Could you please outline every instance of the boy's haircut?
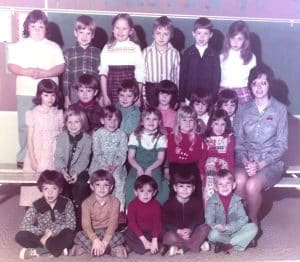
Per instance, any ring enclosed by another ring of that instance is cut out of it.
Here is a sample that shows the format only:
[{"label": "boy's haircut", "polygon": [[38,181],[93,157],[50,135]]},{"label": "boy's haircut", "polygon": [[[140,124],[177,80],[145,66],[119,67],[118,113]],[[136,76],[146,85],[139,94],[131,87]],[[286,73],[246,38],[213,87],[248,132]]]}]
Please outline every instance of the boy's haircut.
[{"label": "boy's haircut", "polygon": [[158,85],[156,90],[157,96],[157,106],[158,104],[158,94],[161,93],[166,93],[171,95],[170,107],[174,109],[174,108],[178,101],[178,89],[177,85],[173,82],[169,80],[162,80]]},{"label": "boy's haircut", "polygon": [[207,106],[207,111],[210,111],[212,106],[213,106],[213,97],[211,92],[209,89],[204,89],[202,88],[194,90],[190,97],[190,105],[193,106],[195,102],[200,103],[206,103],[208,107]]},{"label": "boy's haircut", "polygon": [[109,118],[109,119],[113,117],[114,114],[118,119],[120,123],[122,119],[122,115],[120,110],[118,109],[113,105],[108,105],[103,108],[103,113],[102,118]]},{"label": "boy's haircut", "polygon": [[232,90],[227,88],[228,89],[224,89],[218,94],[217,99],[217,108],[220,109],[221,109],[223,104],[228,102],[230,101],[234,103],[236,107],[235,109],[235,113],[238,107],[238,97],[236,91]]},{"label": "boy's haircut", "polygon": [[208,29],[211,33],[213,29],[213,25],[211,21],[211,20],[205,17],[201,17],[196,20],[195,21],[193,27],[193,31],[195,32],[196,30],[201,28],[202,29]]},{"label": "boy's haircut", "polygon": [[102,169],[101,169],[92,173],[92,174],[89,179],[90,184],[93,186],[96,182],[101,181],[107,181],[112,188],[114,188],[115,184],[115,180],[112,174],[106,170]]},{"label": "boy's haircut", "polygon": [[138,82],[134,79],[124,79],[121,84],[121,85],[118,89],[118,93],[120,93],[122,91],[128,91],[132,92],[135,98],[139,96],[139,89]]},{"label": "boy's haircut", "polygon": [[37,185],[39,190],[42,192],[42,189],[44,184],[55,185],[61,190],[62,190],[65,182],[64,183],[64,178],[62,174],[60,172],[53,170],[44,170],[40,175],[37,181]]},{"label": "boy's haircut", "polygon": [[86,114],[82,111],[77,109],[67,109],[65,113],[64,114],[64,120],[65,130],[67,130],[67,128],[66,124],[68,120],[69,117],[74,116],[78,116],[80,120],[82,127],[82,131],[87,132],[88,132],[89,128],[88,122]]},{"label": "boy's haircut", "polygon": [[216,109],[218,110],[213,111],[210,116],[207,124],[207,128],[205,132],[205,137],[208,137],[212,135],[212,123],[217,120],[219,119],[223,119],[225,121],[226,125],[224,133],[224,135],[228,135],[232,133],[233,131],[233,130],[230,118],[225,110],[221,109]]},{"label": "boy's haircut", "polygon": [[93,35],[95,34],[96,26],[96,24],[93,18],[87,15],[82,15],[78,17],[77,18],[75,22],[75,29],[76,31],[85,29],[89,29]]},{"label": "boy's haircut", "polygon": [[174,26],[171,19],[170,19],[166,16],[162,16],[158,18],[154,21],[153,26],[153,34],[154,32],[157,28],[163,27],[167,29],[170,33],[171,37],[173,36],[174,30]]},{"label": "boy's haircut", "polygon": [[177,183],[184,184],[191,184],[195,186],[196,186],[197,181],[196,180],[197,175],[198,177],[199,172],[197,166],[193,163],[188,163],[184,164],[180,163],[172,163],[174,164],[170,165],[170,170],[171,184],[174,185],[179,184]]},{"label": "boy's haircut", "polygon": [[52,80],[50,79],[43,79],[38,83],[37,88],[37,90],[35,98],[32,100],[35,105],[41,105],[42,103],[42,99],[41,97],[42,93],[54,93],[56,97],[55,101],[53,105],[54,106],[56,106],[58,104],[59,96],[59,92],[57,84]]},{"label": "boy's haircut", "polygon": [[214,181],[216,184],[219,178],[223,178],[227,177],[233,182],[235,182],[235,178],[234,176],[229,170],[225,169],[220,169],[216,174],[215,179],[214,177]]},{"label": "boy's haircut", "polygon": [[150,176],[146,175],[141,175],[143,176],[139,176],[136,180],[134,184],[134,189],[137,190],[143,187],[143,186],[148,184],[153,190],[153,191],[157,191],[158,187],[158,186],[155,180]]},{"label": "boy's haircut", "polygon": [[75,89],[78,89],[83,86],[86,88],[96,90],[94,91],[99,91],[100,87],[99,89],[100,86],[98,78],[93,75],[87,74],[82,74],[79,78],[77,83],[74,86]]},{"label": "boy's haircut", "polygon": [[39,10],[32,10],[27,16],[23,24],[23,37],[27,38],[28,36],[29,38],[29,24],[31,23],[35,23],[40,20],[43,22],[47,30],[48,23],[48,19],[46,15],[43,11]]}]

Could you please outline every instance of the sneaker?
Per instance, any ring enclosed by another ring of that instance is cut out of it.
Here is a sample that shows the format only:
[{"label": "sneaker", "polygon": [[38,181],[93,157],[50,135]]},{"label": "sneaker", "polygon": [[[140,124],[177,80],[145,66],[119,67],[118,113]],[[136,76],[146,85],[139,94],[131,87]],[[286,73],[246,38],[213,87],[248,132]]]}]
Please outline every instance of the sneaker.
[{"label": "sneaker", "polygon": [[209,251],[210,250],[210,246],[208,242],[209,241],[204,241],[200,248],[201,251]]},{"label": "sneaker", "polygon": [[64,248],[62,252],[62,255],[67,256],[68,256],[69,252],[67,248]]},{"label": "sneaker", "polygon": [[119,258],[128,258],[128,254],[126,248],[122,245],[118,245],[120,246],[117,246],[113,248],[111,248],[111,256]]},{"label": "sneaker", "polygon": [[178,254],[183,255],[184,253],[183,249],[176,246],[171,246],[169,249],[169,256],[173,256]]},{"label": "sneaker", "polygon": [[39,257],[39,255],[36,250],[37,249],[31,248],[22,248],[20,252],[19,257],[22,260],[24,260],[36,257]]}]

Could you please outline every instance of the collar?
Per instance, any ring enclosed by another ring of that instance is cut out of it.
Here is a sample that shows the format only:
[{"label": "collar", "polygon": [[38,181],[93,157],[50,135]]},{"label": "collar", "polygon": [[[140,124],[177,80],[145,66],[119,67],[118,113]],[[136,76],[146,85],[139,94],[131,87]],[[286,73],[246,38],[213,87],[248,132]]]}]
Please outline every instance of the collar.
[{"label": "collar", "polygon": [[[37,211],[37,212],[42,214],[48,211],[50,211],[52,210],[50,206],[46,201],[44,197],[42,197],[34,202],[33,205]],[[67,204],[68,200],[67,198],[60,195],[59,195],[56,203],[53,209],[54,211],[55,209],[60,213],[62,213],[64,211]]]},{"label": "collar", "polygon": [[80,42],[76,41],[76,48],[83,49],[81,50],[86,50],[91,47],[91,43],[86,47],[88,48],[84,48],[78,43]]},{"label": "collar", "polygon": [[75,136],[70,135],[69,131],[68,134],[69,140],[71,144],[76,143],[80,140],[81,140],[81,139],[83,136],[83,132],[81,132]]},{"label": "collar", "polygon": [[112,196],[111,194],[109,195],[108,196],[106,200],[103,205],[101,205],[99,201],[97,200],[96,195],[94,192],[91,194],[91,205],[93,206],[97,204],[98,205],[99,205],[103,206],[107,204],[109,202],[110,202]]},{"label": "collar", "polygon": [[91,101],[87,103],[83,103],[83,102],[79,100],[78,102],[80,107],[86,108],[93,107],[93,106],[96,101],[93,99]]}]

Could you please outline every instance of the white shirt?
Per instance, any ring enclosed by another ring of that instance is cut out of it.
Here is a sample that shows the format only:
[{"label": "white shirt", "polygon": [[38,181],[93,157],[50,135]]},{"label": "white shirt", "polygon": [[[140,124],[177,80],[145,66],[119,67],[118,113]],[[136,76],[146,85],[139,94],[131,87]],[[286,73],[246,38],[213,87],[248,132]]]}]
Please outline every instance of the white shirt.
[{"label": "white shirt", "polygon": [[[141,134],[140,143],[141,141],[141,146],[146,149],[149,150],[153,149],[155,146],[156,144],[156,149],[166,149],[167,145],[167,139],[165,135],[161,135],[160,137],[153,140],[153,135],[152,135],[148,133],[144,132]],[[139,142],[138,139],[134,133],[132,133],[129,138],[128,146],[134,146],[138,147],[139,146]]]},{"label": "white shirt", "polygon": [[201,57],[203,57],[204,53],[208,46],[208,44],[204,46],[200,46],[196,44],[195,47],[196,45],[197,50],[198,50]]}]

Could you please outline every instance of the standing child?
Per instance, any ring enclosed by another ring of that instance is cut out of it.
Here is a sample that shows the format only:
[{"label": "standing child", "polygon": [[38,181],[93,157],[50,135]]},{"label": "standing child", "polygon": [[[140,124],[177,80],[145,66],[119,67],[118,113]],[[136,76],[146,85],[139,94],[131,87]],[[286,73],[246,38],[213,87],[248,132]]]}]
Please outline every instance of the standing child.
[{"label": "standing child", "polygon": [[87,170],[89,164],[91,152],[91,137],[86,133],[87,129],[87,119],[85,115],[82,111],[79,111],[68,109],[65,114],[65,130],[58,135],[57,140],[57,144],[54,157],[54,161],[55,169],[63,174],[65,179],[64,194],[73,200],[75,208],[77,220],[80,222],[81,218],[81,203],[89,194],[89,186],[87,182],[89,178]]},{"label": "standing child", "polygon": [[179,92],[180,102],[189,101],[191,95],[195,90],[207,87],[209,87],[212,94],[214,96],[218,93],[221,74],[220,67],[220,62],[219,57],[216,53],[212,48],[208,46],[209,41],[213,34],[213,26],[211,21],[207,18],[201,17],[194,22],[193,35],[195,39],[195,44],[189,47],[183,54],[180,69],[180,75]]},{"label": "standing child", "polygon": [[143,50],[143,54],[145,62],[146,74],[146,82],[143,94],[143,100],[146,106],[156,106],[155,96],[157,84],[163,80],[169,80],[173,82],[177,87],[179,83],[180,55],[179,52],[174,48],[170,42],[170,40],[173,36],[174,27],[171,20],[167,16],[163,16],[158,18],[154,21],[153,28],[153,36],[154,40],[152,44]]},{"label": "standing child", "polygon": [[94,75],[84,74],[79,77],[78,82],[73,87],[77,90],[77,94],[79,101],[71,105],[70,109],[79,111],[83,111],[87,117],[88,125],[88,133],[90,134],[96,130],[100,127],[100,120],[103,113],[102,108],[96,100],[96,96],[98,95],[99,89],[99,81]]},{"label": "standing child", "polygon": [[122,81],[121,85],[118,90],[118,103],[116,106],[121,112],[122,116],[122,120],[120,125],[120,129],[126,133],[129,136],[138,126],[140,118],[140,111],[139,107],[135,106],[134,103],[138,100],[139,94],[139,88],[138,84],[135,79],[126,79]]},{"label": "standing child", "polygon": [[141,115],[140,125],[135,132],[130,135],[128,146],[129,149],[128,154],[128,162],[132,166],[126,179],[125,188],[125,195],[127,204],[134,199],[134,185],[136,178],[142,175],[147,175],[152,177],[156,182],[158,186],[158,191],[156,198],[160,203],[164,203],[168,199],[169,191],[168,185],[166,180],[162,174],[162,165],[164,161],[167,144],[167,139],[163,132],[162,123],[162,118],[160,112],[155,108],[150,107],[144,110]]},{"label": "standing child", "polygon": [[74,240],[74,245],[70,253],[72,256],[81,255],[85,253],[89,253],[93,256],[102,256],[110,250],[110,254],[115,257],[123,258],[127,258],[127,252],[124,246],[123,247],[124,239],[122,233],[116,231],[118,223],[118,219],[120,204],[119,200],[111,194],[115,185],[115,181],[110,172],[101,169],[94,172],[90,178],[90,186],[93,192],[88,198],[83,201],[82,206],[82,225],[83,231],[78,232]]},{"label": "standing child", "polygon": [[230,26],[227,34],[224,41],[223,49],[220,56],[221,70],[221,81],[220,83],[221,89],[228,88],[232,89],[237,92],[239,103],[244,103],[250,100],[251,96],[250,92],[248,88],[248,78],[250,70],[256,65],[256,56],[252,52],[250,44],[250,31],[248,25],[243,21],[234,21]]},{"label": "standing child", "polygon": [[228,253],[230,249],[234,248],[236,250],[243,251],[248,247],[250,242],[254,239],[258,231],[258,226],[254,223],[249,223],[241,198],[233,192],[236,186],[233,174],[229,171],[225,169],[220,169],[214,179],[214,184],[216,192],[213,195],[208,201],[205,210],[206,223],[212,228],[207,238],[213,243],[215,243],[215,253],[222,251]]},{"label": "standing child", "polygon": [[93,151],[93,155],[89,171],[90,174],[94,173],[96,170],[103,169],[109,171],[113,176],[115,181],[114,194],[119,200],[121,204],[120,206],[120,210],[122,213],[125,209],[125,202],[124,187],[126,176],[126,172],[125,163],[127,155],[127,137],[126,133],[118,128],[121,118],[121,112],[113,106],[111,105],[104,107],[103,114],[101,119],[102,127],[95,131],[93,135],[93,145],[92,147]]},{"label": "standing child", "polygon": [[213,195],[214,191],[214,178],[217,172],[221,169],[227,169],[233,172],[234,168],[234,155],[235,139],[234,139],[232,126],[228,114],[224,110],[220,109],[213,112],[209,120],[207,129],[205,133],[206,155],[204,166],[205,175],[203,178],[203,192],[204,204]]},{"label": "standing child", "polygon": [[[58,94],[59,92],[56,83],[50,79],[43,79],[38,84],[36,96],[33,101],[36,106],[31,110],[26,112],[26,123],[28,127],[28,146],[25,158],[23,170],[25,172],[41,172],[47,169],[54,169],[54,155],[57,136],[62,129],[63,125],[63,114],[62,110],[57,109]],[[21,206],[31,206],[34,200],[35,200],[41,196],[40,192],[36,186],[21,186],[20,203]]]},{"label": "standing child", "polygon": [[158,249],[158,239],[161,233],[161,208],[160,204],[154,197],[157,192],[158,186],[155,180],[151,177],[147,175],[140,175],[136,180],[134,184],[134,189],[136,197],[128,206],[128,228],[125,232],[125,238],[126,242],[130,249],[139,254],[143,254],[149,250],[153,254],[157,253]]},{"label": "standing child", "polygon": [[178,90],[176,84],[169,80],[164,80],[159,83],[158,89],[156,90],[157,104],[156,105],[159,111],[161,112],[162,116],[163,126],[170,129],[173,129],[174,127],[176,115],[175,107],[176,107],[178,100]]},{"label": "standing child", "polygon": [[108,42],[104,47],[101,53],[101,63],[99,67],[99,71],[101,82],[102,97],[104,106],[112,104],[115,105],[118,101],[118,88],[120,87],[122,80],[135,78],[139,84],[140,91],[143,82],[144,82],[145,66],[140,46],[138,45],[139,41],[135,32],[132,18],[127,14],[122,13],[115,16],[112,21],[113,32],[111,37]]},{"label": "standing child", "polygon": [[209,117],[213,108],[213,100],[212,95],[210,91],[206,89],[199,89],[197,90],[191,94],[190,102],[190,106],[193,108],[197,115],[197,132],[203,135],[206,129]]},{"label": "standing child", "polygon": [[20,259],[27,259],[40,256],[41,255],[50,252],[53,256],[57,257],[62,254],[67,255],[68,251],[67,249],[72,247],[73,241],[75,234],[75,228],[76,224],[74,210],[72,202],[67,198],[60,195],[63,189],[64,181],[62,174],[56,171],[45,170],[41,173],[37,183],[38,187],[42,194],[42,197],[34,202],[32,207],[28,209],[21,223],[20,230],[16,235],[15,239],[17,243],[24,247],[20,252]]},{"label": "standing child", "polygon": [[233,124],[234,117],[236,112],[238,108],[238,100],[237,93],[233,90],[229,89],[225,89],[221,91],[220,91],[217,97],[217,101],[216,103],[217,109],[222,109],[227,112],[228,115],[231,121],[231,124]]},{"label": "standing child", "polygon": [[209,248],[208,243],[205,241],[211,228],[203,222],[205,221],[203,207],[200,200],[192,196],[196,186],[196,181],[195,177],[199,174],[193,174],[194,170],[187,165],[181,170],[185,173],[177,172],[173,173],[173,183],[172,185],[176,195],[172,196],[163,206],[163,223],[165,231],[166,231],[163,237],[163,241],[164,247],[161,254],[164,255],[170,246],[169,255],[175,255],[178,253],[184,254],[182,253],[188,250],[194,252],[198,252],[202,249],[208,250]]},{"label": "standing child", "polygon": [[76,18],[74,29],[74,35],[76,39],[76,44],[72,47],[65,50],[64,55],[66,63],[65,71],[63,77],[63,91],[65,99],[65,110],[72,104],[78,101],[78,98],[76,90],[73,85],[78,81],[79,77],[83,74],[89,74],[98,77],[98,66],[100,62],[100,49],[97,48],[91,45],[91,42],[95,34],[96,24],[93,18],[86,15],[82,15]]},{"label": "standing child", "polygon": [[8,68],[13,74],[17,75],[16,86],[17,101],[18,121],[18,129],[20,150],[17,155],[17,165],[22,169],[27,147],[27,142],[28,132],[25,117],[26,112],[34,107],[32,100],[36,94],[37,86],[40,80],[47,78],[49,78],[58,83],[58,76],[64,71],[65,63],[62,51],[59,46],[55,43],[46,39],[46,32],[48,24],[48,19],[44,12],[40,10],[32,10],[27,16],[24,23],[23,39],[22,39],[15,44],[9,46],[8,63]]}]

